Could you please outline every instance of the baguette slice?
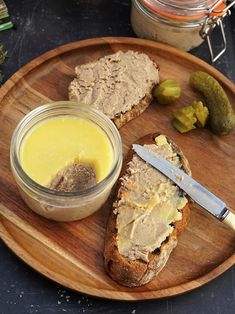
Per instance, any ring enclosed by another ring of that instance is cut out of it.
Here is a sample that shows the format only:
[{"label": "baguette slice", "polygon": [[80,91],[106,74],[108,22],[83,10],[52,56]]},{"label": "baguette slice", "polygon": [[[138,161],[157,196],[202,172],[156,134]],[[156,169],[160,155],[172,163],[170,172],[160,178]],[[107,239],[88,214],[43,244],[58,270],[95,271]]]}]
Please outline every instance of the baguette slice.
[{"label": "baguette slice", "polygon": [[68,89],[69,93],[69,99],[76,102],[92,106],[100,110],[110,118],[116,125],[118,129],[129,121],[138,116],[148,107],[152,100],[152,90],[159,82],[159,66],[154,62],[145,54],[129,50],[126,52],[119,51],[113,54],[105,56],[94,62],[80,65],[75,68],[76,77],[70,84]]},{"label": "baguette slice", "polygon": [[[105,269],[112,279],[125,286],[131,287],[135,287],[143,285],[147,283],[163,269],[172,251],[177,244],[178,237],[185,228],[189,220],[190,212],[190,206],[189,202],[181,210],[182,216],[181,220],[175,221],[173,230],[170,234],[158,249],[148,254],[148,263],[140,259],[131,260],[119,253],[117,239],[117,216],[114,205],[108,221],[106,233],[104,253]],[[168,143],[170,143],[173,150],[177,155],[182,165],[182,169],[189,175],[191,175],[191,171],[187,160],[178,146],[170,139],[166,137]],[[133,159],[134,151],[130,150],[124,162],[120,178],[118,183],[115,203],[120,200],[122,193],[119,193],[121,188],[122,177],[127,174],[128,163]],[[141,145],[148,144],[155,144],[155,138],[160,134],[148,134],[136,142]]]}]

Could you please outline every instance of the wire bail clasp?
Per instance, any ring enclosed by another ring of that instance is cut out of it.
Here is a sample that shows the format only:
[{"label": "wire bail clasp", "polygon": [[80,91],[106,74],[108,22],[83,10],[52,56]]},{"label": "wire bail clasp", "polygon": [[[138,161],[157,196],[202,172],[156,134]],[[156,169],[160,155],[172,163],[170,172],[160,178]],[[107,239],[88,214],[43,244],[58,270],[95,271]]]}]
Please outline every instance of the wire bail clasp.
[{"label": "wire bail clasp", "polygon": [[[207,40],[208,47],[210,52],[211,62],[213,63],[217,61],[221,55],[225,52],[227,47],[227,43],[225,34],[224,30],[223,21],[224,17],[231,15],[231,13],[230,8],[235,4],[235,0],[231,1],[230,4],[226,5],[227,1],[219,0],[209,9],[208,8],[207,17],[201,29],[200,34],[202,38]],[[219,26],[220,28],[221,33],[222,37],[222,48],[220,52],[215,56],[213,51],[212,44],[210,39],[210,35],[212,31],[216,26]]]}]

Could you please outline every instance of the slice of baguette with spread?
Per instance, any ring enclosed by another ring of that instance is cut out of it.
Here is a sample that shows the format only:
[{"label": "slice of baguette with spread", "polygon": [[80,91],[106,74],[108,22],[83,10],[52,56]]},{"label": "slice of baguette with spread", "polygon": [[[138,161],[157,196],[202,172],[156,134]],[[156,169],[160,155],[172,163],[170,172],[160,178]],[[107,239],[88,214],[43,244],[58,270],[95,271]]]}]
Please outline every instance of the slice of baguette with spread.
[{"label": "slice of baguette with spread", "polygon": [[[172,181],[150,165],[144,161],[131,150],[130,150],[125,160],[117,188],[116,198],[113,204],[113,208],[108,221],[105,242],[104,256],[105,262],[105,269],[112,279],[125,286],[131,287],[135,287],[143,285],[147,283],[160,272],[165,265],[172,251],[177,245],[178,237],[185,228],[189,220],[190,213],[189,202],[185,195]],[[159,154],[163,157],[174,163],[182,169],[189,175],[191,175],[191,171],[187,160],[178,146],[170,139],[166,135],[150,134],[140,139],[137,143],[143,145],[153,153]]]},{"label": "slice of baguette with spread", "polygon": [[69,99],[76,102],[93,106],[101,111],[114,121],[117,127],[119,128],[132,119],[140,115],[148,106],[152,100],[152,90],[159,82],[159,68],[146,54],[132,51],[125,52],[119,51],[113,54],[105,56],[94,62],[80,65],[75,68],[76,78],[69,84]]}]

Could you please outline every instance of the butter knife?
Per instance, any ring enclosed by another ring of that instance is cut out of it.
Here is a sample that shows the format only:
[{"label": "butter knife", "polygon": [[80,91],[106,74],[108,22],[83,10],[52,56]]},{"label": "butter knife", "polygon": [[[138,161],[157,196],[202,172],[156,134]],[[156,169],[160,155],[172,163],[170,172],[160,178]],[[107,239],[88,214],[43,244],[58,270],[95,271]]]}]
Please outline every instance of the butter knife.
[{"label": "butter knife", "polygon": [[235,216],[228,208],[224,202],[191,177],[187,175],[184,171],[180,169],[176,166],[162,157],[154,155],[148,150],[144,147],[137,144],[133,144],[133,150],[145,161],[161,172],[170,179],[178,186],[193,200],[198,204],[205,209],[211,214],[221,221],[222,221],[232,229],[235,231]]}]

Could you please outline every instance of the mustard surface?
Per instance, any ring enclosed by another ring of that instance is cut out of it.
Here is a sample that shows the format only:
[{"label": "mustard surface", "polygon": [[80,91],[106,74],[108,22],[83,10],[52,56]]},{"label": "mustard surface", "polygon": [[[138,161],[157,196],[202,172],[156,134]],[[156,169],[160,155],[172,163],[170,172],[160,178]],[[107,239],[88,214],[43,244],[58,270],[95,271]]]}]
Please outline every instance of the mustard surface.
[{"label": "mustard surface", "polygon": [[98,182],[105,178],[110,171],[112,166],[113,155],[111,145],[105,133],[92,123],[84,119],[76,117],[66,116],[65,117],[51,118],[35,126],[26,136],[22,143],[20,154],[21,165],[23,169],[31,179],[43,186],[48,186],[51,181],[58,172],[68,165],[74,162],[81,162],[90,164],[95,170]]}]

